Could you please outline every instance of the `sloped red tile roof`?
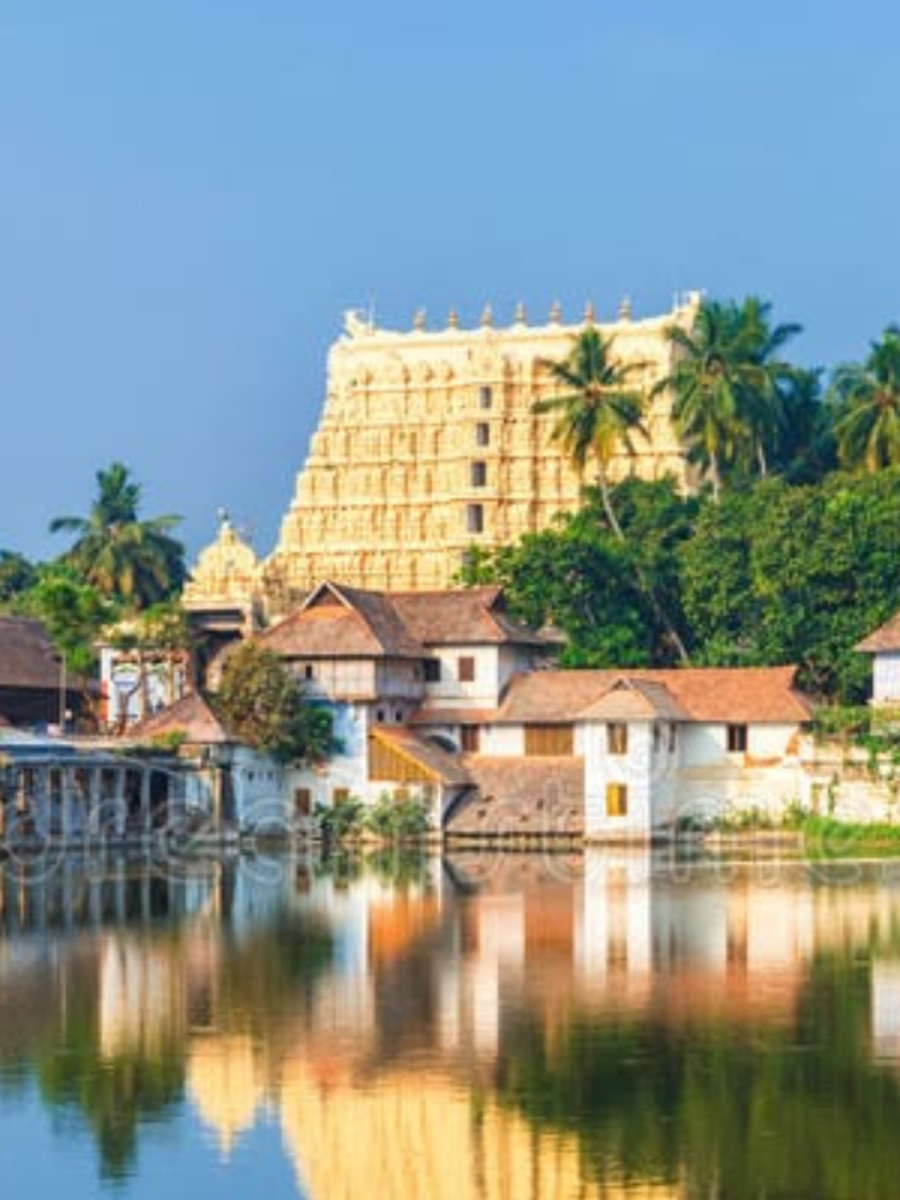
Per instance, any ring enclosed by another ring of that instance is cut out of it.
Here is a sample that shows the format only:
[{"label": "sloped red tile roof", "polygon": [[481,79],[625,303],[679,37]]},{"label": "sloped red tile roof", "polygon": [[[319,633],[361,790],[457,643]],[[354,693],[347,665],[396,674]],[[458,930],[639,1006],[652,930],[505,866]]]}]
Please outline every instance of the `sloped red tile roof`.
[{"label": "sloped red tile roof", "polygon": [[811,704],[794,686],[796,669],[791,666],[773,667],[639,669],[624,671],[594,670],[553,670],[525,673],[514,678],[498,716],[500,723],[568,723],[584,717],[621,680],[664,687],[671,698],[671,704],[684,715],[680,718],[672,714],[671,718],[714,723],[777,722],[802,722],[811,718]]},{"label": "sloped red tile roof", "polygon": [[650,720],[656,718],[673,721],[689,720],[689,714],[681,707],[665,684],[645,679],[621,677],[596,701],[579,714],[580,719],[604,721]]},{"label": "sloped red tile roof", "polygon": [[385,594],[326,582],[309,595],[303,605],[259,637],[260,644],[284,657],[362,657],[425,658],[428,654],[423,646],[407,629]]},{"label": "sloped red tile roof", "polygon": [[497,587],[478,587],[425,592],[406,592],[390,593],[390,599],[412,635],[425,645],[511,644],[543,646],[548,641],[534,631],[512,621],[506,613],[501,589]]},{"label": "sloped red tile roof", "polygon": [[482,834],[494,836],[580,834],[583,830],[584,778],[584,760],[580,757],[515,757],[465,755],[463,760],[471,778],[477,786],[477,792],[464,798],[450,813],[446,829],[451,834]]},{"label": "sloped red tile roof", "polygon": [[423,726],[445,725],[452,726],[492,724],[497,718],[498,710],[493,708],[489,709],[454,707],[443,708],[423,706],[414,711],[408,718],[407,724],[411,726]]},{"label": "sloped red tile roof", "polygon": [[183,733],[188,743],[197,745],[222,744],[233,740],[200,693],[193,691],[128,729],[128,737],[134,740],[149,740],[173,733]]},{"label": "sloped red tile roof", "polygon": [[[60,660],[53,643],[43,624],[39,621],[22,617],[0,616],[0,687],[28,689],[51,689],[60,687],[61,677]],[[73,689],[77,684],[71,678],[67,680],[67,687]]]},{"label": "sloped red tile roof", "polygon": [[869,653],[900,651],[900,610],[889,619],[889,620],[867,636],[854,647],[857,651]]}]

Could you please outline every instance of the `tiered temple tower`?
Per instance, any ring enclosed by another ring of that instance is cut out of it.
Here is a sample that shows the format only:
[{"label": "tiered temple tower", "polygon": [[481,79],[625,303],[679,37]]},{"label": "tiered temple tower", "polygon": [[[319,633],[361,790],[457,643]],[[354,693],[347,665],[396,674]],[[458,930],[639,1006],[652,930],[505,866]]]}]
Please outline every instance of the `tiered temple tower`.
[{"label": "tiered temple tower", "polygon": [[[450,585],[469,547],[498,545],[547,527],[555,515],[578,504],[579,479],[551,434],[556,416],[534,414],[533,403],[560,390],[542,363],[566,359],[575,337],[595,319],[590,308],[579,324],[564,324],[555,305],[545,326],[530,326],[520,305],[511,326],[497,329],[488,308],[477,329],[463,330],[452,312],[444,329],[428,330],[420,313],[411,332],[387,331],[351,312],[344,332],[330,350],[325,406],[275,550],[264,569],[268,592],[298,596],[325,578],[375,589],[433,589]],[[664,333],[671,324],[691,326],[700,297],[692,292],[667,315],[634,321],[625,301],[615,322],[597,327],[623,362],[634,365],[633,381],[648,390],[671,369],[671,349]],[[661,394],[650,401],[646,421],[650,440],[636,437],[633,456],[623,449],[611,466],[614,479],[631,473],[649,480],[670,473],[684,483],[687,463],[670,421],[670,397]]]},{"label": "tiered temple tower", "polygon": [[[635,321],[625,300],[615,321],[598,325],[590,305],[579,323],[565,324],[555,304],[545,325],[530,326],[520,304],[511,325],[498,328],[488,307],[475,329],[462,329],[452,311],[444,329],[428,329],[421,312],[408,332],[387,331],[352,311],[330,352],[325,404],[274,552],[264,562],[237,561],[234,544],[213,547],[201,561],[186,594],[192,608],[204,609],[207,589],[214,607],[259,595],[269,615],[284,613],[324,579],[372,589],[426,590],[450,586],[471,546],[496,546],[548,527],[555,515],[578,505],[580,480],[554,437],[555,414],[534,414],[534,401],[559,392],[544,363],[565,360],[577,335],[592,324],[612,343],[614,355],[633,368],[630,380],[648,394],[647,439],[635,436],[633,455],[623,447],[611,465],[611,477],[659,478],[667,473],[686,483],[686,459],[670,422],[671,399],[665,392],[651,397],[652,386],[671,372],[672,350],[665,331],[674,324],[691,327],[701,297],[691,292],[664,315]],[[223,566],[226,558],[233,569],[234,597]]]}]

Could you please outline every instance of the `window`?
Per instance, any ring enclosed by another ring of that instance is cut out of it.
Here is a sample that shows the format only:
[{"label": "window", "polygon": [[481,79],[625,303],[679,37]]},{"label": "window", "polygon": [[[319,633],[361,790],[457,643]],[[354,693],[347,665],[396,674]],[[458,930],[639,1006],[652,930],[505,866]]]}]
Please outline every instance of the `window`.
[{"label": "window", "polygon": [[463,656],[458,659],[458,665],[457,674],[459,682],[474,682],[475,678],[475,658],[471,656]]},{"label": "window", "polygon": [[668,747],[670,752],[674,752],[677,747],[677,742],[678,728],[676,724],[673,723],[669,725],[669,738]]},{"label": "window", "polygon": [[434,659],[430,659],[424,661],[424,681],[433,683],[441,681],[441,664],[440,660]]},{"label": "window", "polygon": [[726,727],[727,739],[727,748],[728,752],[735,753],[746,752],[748,741],[748,730],[746,724],[730,724]]},{"label": "window", "polygon": [[310,788],[306,787],[299,787],[294,789],[294,807],[295,815],[299,817],[307,817],[311,815],[312,811],[312,793]]},{"label": "window", "polygon": [[473,461],[470,465],[470,482],[472,487],[484,487],[487,482],[487,464],[483,461]]},{"label": "window", "polygon": [[525,753],[529,756],[571,756],[574,752],[574,740],[573,727],[569,725],[545,724],[532,724],[525,727]]},{"label": "window", "polygon": [[465,726],[461,728],[460,737],[460,744],[463,752],[476,753],[479,751],[480,743],[480,728],[477,726]]},{"label": "window", "polygon": [[479,403],[481,408],[486,410],[492,408],[492,388],[486,385],[479,388]]},{"label": "window", "polygon": [[612,755],[625,755],[628,751],[628,726],[623,722],[613,722],[606,725],[607,735],[607,754]]},{"label": "window", "polygon": [[487,447],[490,443],[490,427],[488,423],[484,422],[478,422],[475,428],[475,441],[477,446],[482,447]]},{"label": "window", "polygon": [[332,789],[332,801],[334,806],[338,806],[349,803],[351,797],[349,788],[345,787],[336,787]]},{"label": "window", "polygon": [[606,815],[611,818],[628,816],[628,789],[626,784],[617,782],[609,782],[606,788]]},{"label": "window", "polygon": [[475,534],[483,532],[484,528],[484,512],[483,505],[479,504],[468,504],[466,512],[466,527],[468,532]]},{"label": "window", "polygon": [[315,679],[315,673],[314,668],[312,664],[306,664],[303,670],[304,678],[309,681]]},{"label": "window", "polygon": [[385,709],[376,709],[376,722],[380,724],[385,722]]}]

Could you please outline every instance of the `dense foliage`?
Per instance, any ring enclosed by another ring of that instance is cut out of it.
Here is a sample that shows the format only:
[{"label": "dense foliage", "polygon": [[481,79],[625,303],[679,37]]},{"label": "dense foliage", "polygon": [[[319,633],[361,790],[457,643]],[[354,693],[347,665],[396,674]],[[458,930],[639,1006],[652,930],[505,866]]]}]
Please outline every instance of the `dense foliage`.
[{"label": "dense foliage", "polygon": [[672,394],[672,416],[701,489],[697,498],[681,496],[670,481],[610,483],[607,472],[614,448],[632,453],[632,434],[645,426],[611,342],[589,328],[575,339],[567,360],[545,364],[561,393],[538,402],[535,409],[557,413],[556,436],[582,477],[589,462],[596,466],[596,486],[585,490],[580,510],[560,516],[553,528],[502,548],[473,550],[460,577],[467,583],[501,582],[515,614],[534,625],[556,627],[564,638],[562,662],[570,666],[667,665],[681,659],[704,665],[797,664],[801,684],[820,697],[852,702],[864,699],[871,665],[853,646],[900,607],[900,332],[890,325],[862,363],[838,366],[823,392],[822,371],[801,368],[784,359],[784,346],[801,330],[797,324],[772,324],[770,305],[752,296],[740,302],[709,300],[700,305],[693,328],[670,327],[673,368],[657,387]]},{"label": "dense foliage", "polygon": [[0,610],[36,617],[44,622],[69,669],[87,675],[96,664],[96,644],[103,630],[125,618],[141,622],[150,608],[159,615],[161,606],[175,599],[185,579],[184,547],[170,533],[178,518],[169,515],[146,520],[140,518],[141,488],[124,464],[116,462],[96,473],[97,492],[87,516],[59,516],[50,523],[51,531],[75,534],[75,542],[56,559],[35,565],[16,552],[0,549]]},{"label": "dense foliage", "polygon": [[292,676],[276,655],[251,640],[240,644],[228,657],[223,667],[220,687],[214,699],[216,709],[228,728],[245,744],[266,753],[283,762],[318,761],[327,758],[332,749],[332,718],[329,710],[306,701],[301,683]]},{"label": "dense foliage", "polygon": [[553,625],[566,637],[561,660],[568,666],[669,665],[675,658],[664,628],[635,579],[635,562],[676,621],[692,662],[699,665],[797,664],[802,685],[818,696],[852,702],[864,699],[872,663],[853,646],[900,607],[900,468],[862,477],[834,473],[817,485],[793,486],[774,478],[722,495],[718,501],[680,496],[671,482],[628,481],[613,492],[626,540],[613,536],[604,522],[602,508],[589,493],[581,511],[561,519],[551,531],[525,537],[515,545],[473,555],[463,575],[468,582],[502,581],[514,614],[534,625]]},{"label": "dense foliage", "polygon": [[87,516],[59,516],[50,523],[51,532],[75,533],[76,539],[64,556],[65,561],[103,595],[130,608],[140,610],[170,598],[180,589],[185,577],[183,545],[171,536],[171,531],[181,518],[169,515],[146,520],[139,519],[141,489],[124,464],[115,461],[108,469],[96,472],[97,494]]}]

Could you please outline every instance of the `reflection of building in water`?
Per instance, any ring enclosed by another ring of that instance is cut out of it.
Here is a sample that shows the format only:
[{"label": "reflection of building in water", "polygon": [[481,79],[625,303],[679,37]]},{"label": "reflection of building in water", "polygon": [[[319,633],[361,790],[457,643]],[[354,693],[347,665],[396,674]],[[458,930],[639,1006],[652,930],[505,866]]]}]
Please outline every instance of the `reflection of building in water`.
[{"label": "reflection of building in water", "polygon": [[265,1099],[265,1089],[252,1037],[242,1034],[222,1035],[206,1034],[191,1040],[187,1070],[188,1092],[205,1126],[215,1133],[222,1156],[228,1157],[240,1135],[252,1129]]},{"label": "reflection of building in water", "polygon": [[632,1200],[663,1200],[680,1195],[678,1186],[593,1181],[585,1174],[576,1137],[539,1131],[519,1114],[502,1108],[489,1098],[475,1098],[467,1088],[439,1075],[412,1070],[381,1073],[373,1086],[363,1089],[346,1075],[323,1082],[311,1065],[298,1058],[286,1064],[280,1098],[280,1111],[285,1140],[306,1193],[315,1200],[396,1200],[403,1197],[421,1197],[430,1200],[557,1200],[576,1196],[583,1200],[626,1197]]},{"label": "reflection of building in water", "polygon": [[900,1065],[900,961],[886,959],[873,962],[871,977],[871,1001],[872,1053],[876,1059]]},{"label": "reflection of building in water", "polygon": [[184,1033],[185,1004],[183,971],[167,943],[139,937],[110,933],[103,937],[99,963],[99,1021],[101,1054],[108,1059],[122,1054],[152,1055]]},{"label": "reflection of building in water", "polygon": [[[461,917],[463,955],[452,989],[443,991],[442,1027],[445,1039],[468,1036],[480,1051],[498,1047],[504,992],[524,990],[532,1007],[544,1013],[549,1028],[558,1018],[561,1005],[597,1012],[651,1011],[669,1023],[718,1012],[733,1019],[791,1019],[815,948],[818,930],[814,894],[794,878],[767,881],[764,887],[736,869],[729,880],[694,876],[690,882],[652,872],[649,854],[588,852],[582,865],[548,859],[543,882],[524,880],[514,859],[499,865],[483,884],[478,904],[465,907]],[[444,976],[455,973],[445,965]]]},{"label": "reflection of building in water", "polygon": [[900,915],[898,890],[856,877],[852,888],[821,887],[803,864],[686,869],[625,851],[581,856],[456,856],[441,888],[433,875],[395,888],[368,874],[355,879],[304,878],[305,890],[292,901],[306,918],[327,917],[332,949],[329,968],[299,975],[275,973],[278,990],[242,992],[233,985],[263,958],[235,956],[261,936],[268,954],[290,954],[290,945],[271,936],[273,911],[261,879],[209,889],[207,906],[191,905],[192,918],[160,937],[143,926],[68,939],[77,952],[50,960],[45,937],[0,939],[0,1044],[46,1046],[45,1026],[66,1022],[61,996],[88,980],[97,1004],[98,1056],[185,1057],[188,1099],[225,1157],[259,1121],[278,1118],[288,1153],[311,1200],[420,1196],[435,1200],[538,1200],[542,1197],[669,1197],[679,1189],[602,1177],[606,1166],[580,1156],[577,1138],[526,1119],[515,1106],[514,1067],[532,1051],[550,1065],[575,1023],[601,1031],[624,1016],[629,1026],[661,1030],[706,1022],[763,1030],[795,1021],[816,954],[835,953],[848,965],[861,950],[873,954],[870,1010],[857,1006],[860,1053],[870,1029],[873,1058],[900,1063],[900,962],[893,952]]}]

